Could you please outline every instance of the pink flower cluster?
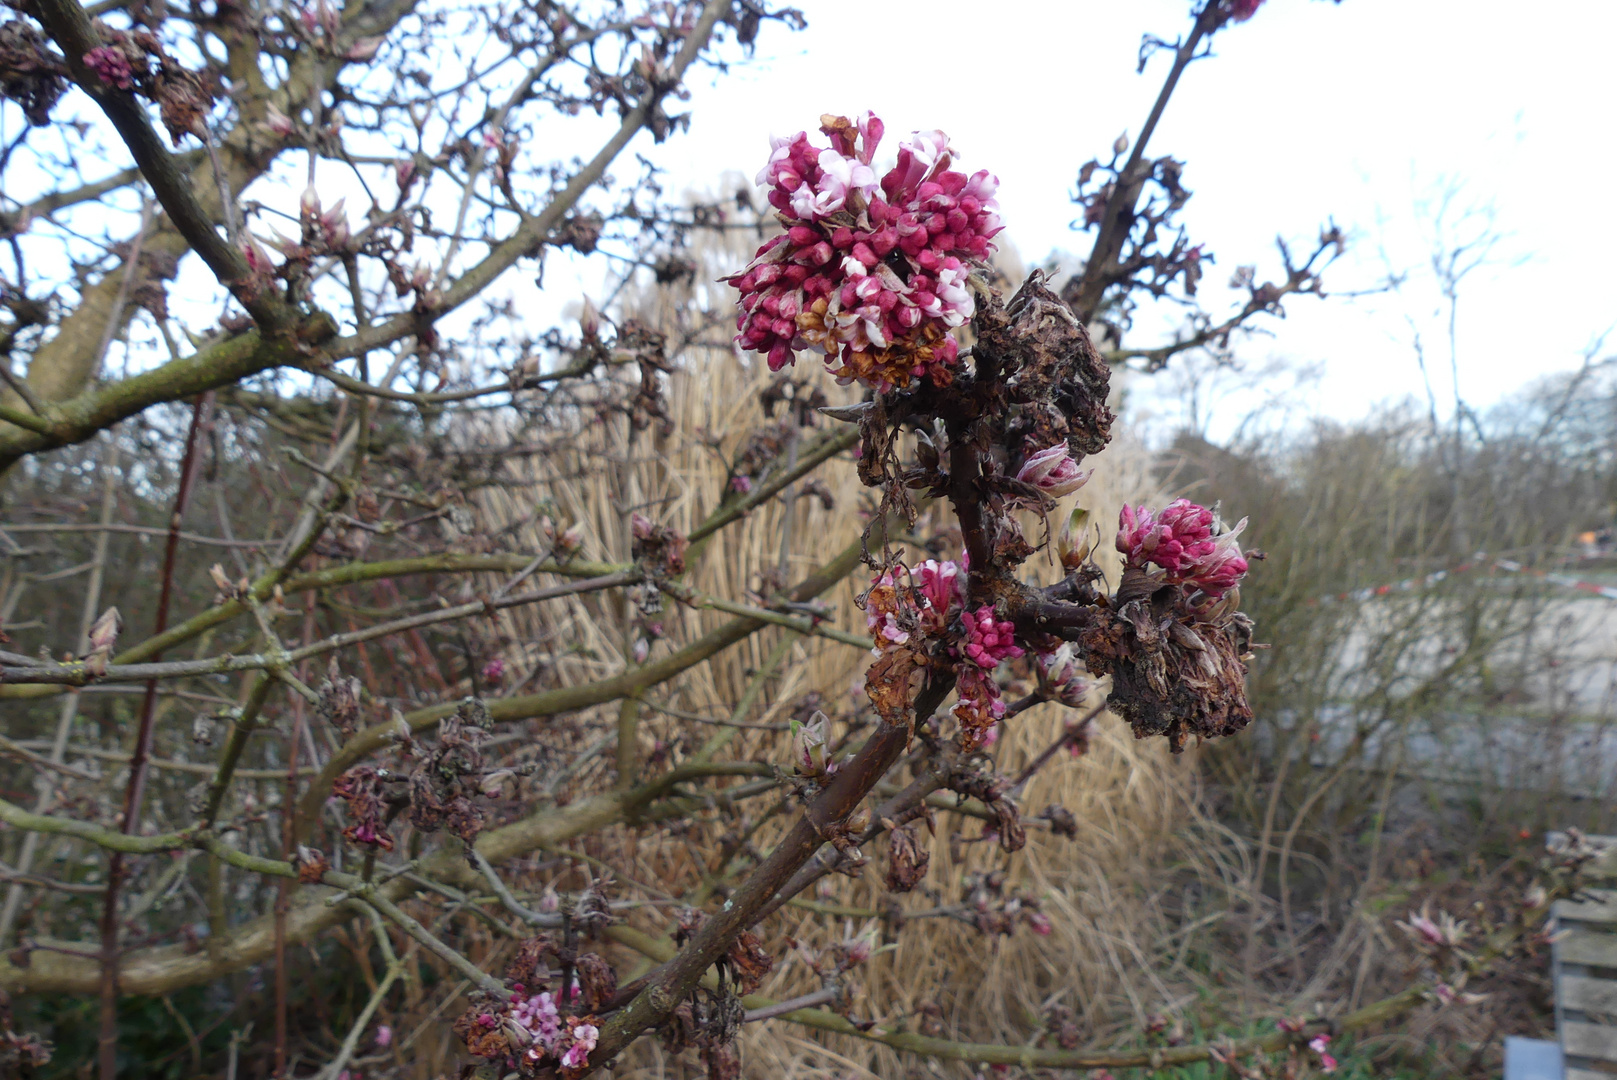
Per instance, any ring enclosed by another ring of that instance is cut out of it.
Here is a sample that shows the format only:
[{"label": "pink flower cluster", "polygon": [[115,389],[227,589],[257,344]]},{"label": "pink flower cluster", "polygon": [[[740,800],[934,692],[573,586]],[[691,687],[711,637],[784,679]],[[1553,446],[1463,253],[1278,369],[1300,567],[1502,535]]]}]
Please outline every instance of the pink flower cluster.
[{"label": "pink flower cluster", "polygon": [[1242,578],[1249,568],[1236,539],[1246,524],[1245,518],[1231,530],[1214,535],[1216,520],[1211,510],[1181,498],[1157,514],[1145,507],[1123,506],[1115,547],[1124,555],[1128,565],[1142,568],[1151,563],[1165,571],[1170,581],[1191,584],[1214,599],[1222,596]]},{"label": "pink flower cluster", "polygon": [[990,605],[985,605],[965,617],[966,642],[963,652],[972,663],[984,668],[992,669],[1004,660],[1021,657],[1025,653],[1014,641],[1014,625],[1008,621],[997,619],[994,608]]},{"label": "pink flower cluster", "polygon": [[881,649],[891,644],[907,644],[910,632],[902,626],[901,613],[907,611],[925,634],[936,635],[946,627],[964,602],[965,570],[955,561],[926,560],[911,571],[899,564],[875,580],[866,602],[867,627]]},{"label": "pink flower cluster", "polygon": [[974,314],[974,299],[967,281],[972,265],[982,263],[995,249],[990,239],[1001,230],[995,198],[998,180],[984,170],[969,176],[950,169],[951,154],[942,131],[917,132],[901,143],[896,166],[878,180],[871,163],[885,127],[872,113],[855,121],[827,114],[820,128],[832,141],[829,149],[813,146],[806,132],[772,140],[772,155],[758,177],[787,232],[763,245],[744,271],[727,279],[741,291],[737,343],[766,355],[772,371],[794,363],[797,349],[818,349],[840,382],[856,381],[882,391],[924,377],[941,386],[951,382],[959,348],[949,333]]},{"label": "pink flower cluster", "polygon": [[992,671],[1003,661],[1024,655],[1024,650],[1015,643],[1014,624],[997,618],[993,607],[986,604],[971,612],[965,612],[966,568],[960,561],[928,560],[909,570],[899,564],[876,579],[866,599],[867,623],[879,652],[892,646],[910,644],[912,632],[935,640],[947,632],[958,616],[965,642],[949,650],[949,655],[960,659],[955,675],[958,700],[951,710],[960,726],[962,747],[969,751],[994,742],[995,726],[1007,710]]},{"label": "pink flower cluster", "polygon": [[526,996],[519,992],[512,998],[506,1024],[506,1033],[512,1043],[526,1048],[525,1056],[529,1056],[536,1063],[540,1056],[553,1051],[561,1035],[561,1018],[552,993],[544,992]]},{"label": "pink flower cluster", "polygon": [[111,46],[100,46],[86,52],[83,57],[84,65],[97,74],[102,81],[121,90],[130,90],[133,86],[133,71],[128,59],[121,49]]},{"label": "pink flower cluster", "polygon": [[993,671],[1001,661],[1024,655],[1024,650],[1015,644],[1013,623],[997,619],[992,605],[984,605],[973,612],[966,613],[963,618],[966,640],[963,651],[967,663],[960,664],[956,678],[957,703],[951,710],[961,728],[961,746],[968,752],[982,746],[992,745],[998,734],[994,725],[1004,716],[1006,709]]},{"label": "pink flower cluster", "polygon": [[993,743],[998,735],[994,726],[1004,716],[1006,709],[999,686],[990,669],[971,664],[961,664],[956,675],[957,703],[950,709],[961,729],[960,741],[962,749],[968,752]]},{"label": "pink flower cluster", "polygon": [[556,996],[548,992],[525,994],[521,985],[517,985],[502,1015],[484,1013],[477,1018],[477,1024],[488,1031],[499,1027],[507,1042],[518,1054],[522,1064],[531,1069],[540,1066],[546,1059],[559,1060],[564,1069],[580,1069],[587,1063],[588,1055],[596,1046],[600,1030],[595,1025],[575,1017],[563,1018],[557,1006]]}]

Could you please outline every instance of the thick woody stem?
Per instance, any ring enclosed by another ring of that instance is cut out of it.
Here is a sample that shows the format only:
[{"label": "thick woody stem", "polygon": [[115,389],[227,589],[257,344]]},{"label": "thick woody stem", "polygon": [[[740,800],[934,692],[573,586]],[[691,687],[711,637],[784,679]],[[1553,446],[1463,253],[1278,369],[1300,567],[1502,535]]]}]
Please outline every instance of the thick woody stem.
[{"label": "thick woody stem", "polygon": [[[907,722],[892,723],[884,720],[859,752],[843,766],[794,827],[730,898],[704,923],[693,938],[654,981],[603,1027],[596,1049],[589,1058],[591,1071],[610,1061],[644,1031],[657,1026],[696,988],[707,969],[724,955],[741,932],[753,923],[782,887],[819,850],[829,827],[846,819],[900,757],[910,737],[911,725]],[[918,695],[913,711],[927,716],[940,704],[948,689],[927,685]]]}]

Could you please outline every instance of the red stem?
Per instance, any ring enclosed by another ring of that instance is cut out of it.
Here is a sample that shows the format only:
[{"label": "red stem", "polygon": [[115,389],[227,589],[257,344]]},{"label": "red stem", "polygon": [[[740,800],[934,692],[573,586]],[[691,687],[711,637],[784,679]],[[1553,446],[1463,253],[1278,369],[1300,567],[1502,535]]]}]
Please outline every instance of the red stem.
[{"label": "red stem", "polygon": [[[101,921],[101,963],[99,1057],[100,1080],[117,1080],[117,1009],[119,948],[118,901],[125,869],[123,852],[113,852],[110,857],[107,884]],[[166,546],[153,635],[161,635],[167,628],[181,523],[196,475],[196,448],[204,411],[211,398],[211,393],[197,398],[193,405]],[[159,680],[151,679],[146,684],[124,800],[122,831],[125,835],[137,833],[148,771]]]}]

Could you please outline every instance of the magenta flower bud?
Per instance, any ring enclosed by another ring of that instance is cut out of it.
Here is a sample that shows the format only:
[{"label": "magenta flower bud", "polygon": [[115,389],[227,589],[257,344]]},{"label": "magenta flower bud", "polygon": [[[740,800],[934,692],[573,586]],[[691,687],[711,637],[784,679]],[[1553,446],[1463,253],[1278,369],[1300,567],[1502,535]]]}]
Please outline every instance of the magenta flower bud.
[{"label": "magenta flower bud", "polygon": [[967,637],[963,650],[968,659],[982,668],[993,668],[1004,660],[1023,656],[1023,650],[1014,643],[1014,625],[1008,621],[998,620],[992,605],[985,605],[966,616],[964,621]]},{"label": "magenta flower bud", "polygon": [[655,530],[655,525],[646,517],[637,511],[631,514],[631,528],[633,537],[637,540],[646,540],[650,538]]},{"label": "magenta flower bud", "polygon": [[276,268],[270,257],[256,239],[249,235],[244,235],[240,242],[240,247],[249,270],[256,277],[272,277]]},{"label": "magenta flower bud", "polygon": [[385,1048],[391,1045],[393,1038],[393,1031],[391,1027],[385,1024],[378,1026],[375,1033],[374,1040],[374,1045],[378,1048]]},{"label": "magenta flower bud", "polygon": [[1167,572],[1170,580],[1181,581],[1194,563],[1212,554],[1216,547],[1212,537],[1214,521],[1212,511],[1182,498],[1172,503],[1157,515],[1145,507],[1123,507],[1116,544],[1129,566],[1142,567],[1152,563]]},{"label": "magenta flower bud", "polygon": [[1058,498],[1072,493],[1084,485],[1092,474],[1092,470],[1081,470],[1070,452],[1068,444],[1064,441],[1028,457],[1015,478],[1019,481],[1030,484],[1052,498]]},{"label": "magenta flower bud", "polygon": [[127,58],[121,49],[113,46],[100,46],[86,52],[83,57],[83,63],[105,83],[122,90],[130,90],[133,86],[133,71]]}]

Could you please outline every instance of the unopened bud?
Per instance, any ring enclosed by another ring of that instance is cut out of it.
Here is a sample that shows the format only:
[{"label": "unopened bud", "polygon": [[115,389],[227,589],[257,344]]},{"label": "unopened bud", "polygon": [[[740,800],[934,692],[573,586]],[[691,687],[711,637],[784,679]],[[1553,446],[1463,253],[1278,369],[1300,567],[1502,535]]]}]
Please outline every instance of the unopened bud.
[{"label": "unopened bud", "polygon": [[484,796],[491,798],[498,798],[503,797],[508,783],[514,779],[515,775],[514,771],[510,769],[501,769],[484,775],[478,787]]},{"label": "unopened bud", "polygon": [[1088,511],[1075,507],[1057,539],[1057,549],[1062,567],[1069,572],[1076,570],[1084,564],[1091,552],[1091,539],[1087,524]]},{"label": "unopened bud", "polygon": [[1112,147],[1114,154],[1120,156],[1128,151],[1130,143],[1127,133],[1125,132],[1118,136],[1114,142]]},{"label": "unopened bud", "polygon": [[89,643],[92,651],[109,652],[119,636],[123,623],[118,607],[109,607],[97,620],[89,633]]},{"label": "unopened bud", "polygon": [[790,721],[791,739],[791,760],[794,768],[801,776],[822,776],[828,771],[826,739],[829,721],[824,713],[816,711],[807,723],[794,720]]},{"label": "unopened bud", "polygon": [[874,952],[879,942],[877,928],[872,923],[857,937],[843,943],[843,952],[848,968],[866,962]]},{"label": "unopened bud", "polygon": [[868,805],[861,805],[857,810],[850,814],[846,821],[846,825],[851,833],[862,834],[868,829],[873,819],[872,813]]},{"label": "unopened bud", "polygon": [[1077,490],[1087,482],[1093,470],[1080,470],[1077,460],[1072,457],[1068,444],[1063,441],[1029,456],[1017,474],[1017,480],[1031,485],[1052,498],[1060,498]]},{"label": "unopened bud", "polygon": [[271,104],[266,109],[265,119],[266,125],[272,133],[283,138],[288,136],[294,131],[294,123],[291,118],[282,113]]},{"label": "unopened bud", "polygon": [[214,720],[210,715],[203,713],[198,713],[193,720],[191,740],[200,746],[212,746],[216,724]]},{"label": "unopened bud", "polygon": [[368,61],[375,56],[384,40],[381,36],[357,39],[348,49],[345,54],[346,59],[353,61]]}]

